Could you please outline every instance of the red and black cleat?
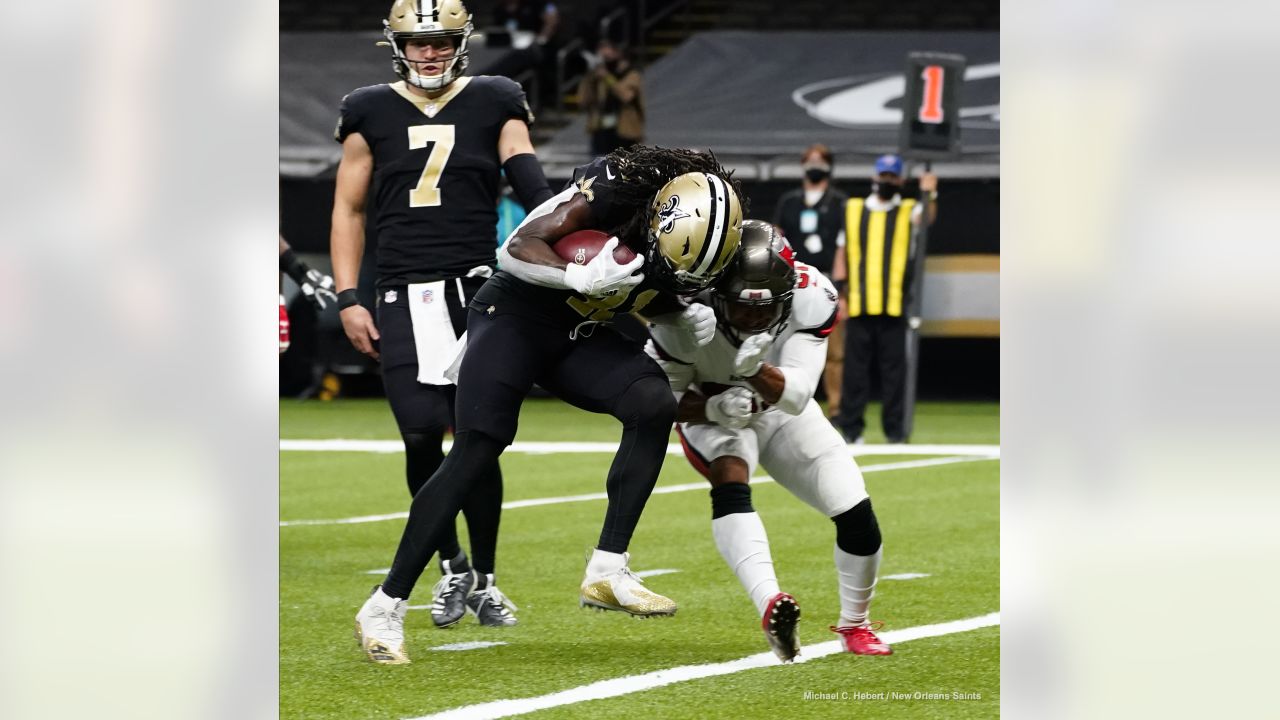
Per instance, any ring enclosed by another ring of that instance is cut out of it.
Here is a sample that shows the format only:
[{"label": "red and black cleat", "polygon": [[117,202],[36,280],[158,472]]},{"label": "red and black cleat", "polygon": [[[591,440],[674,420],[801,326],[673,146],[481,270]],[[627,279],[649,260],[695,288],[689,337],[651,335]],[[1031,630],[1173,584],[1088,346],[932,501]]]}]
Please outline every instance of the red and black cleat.
[{"label": "red and black cleat", "polygon": [[883,628],[883,623],[877,621],[868,625],[858,626],[830,626],[830,630],[841,635],[845,651],[851,653],[861,655],[891,655],[893,651],[891,647],[879,639],[873,631]]},{"label": "red and black cleat", "polygon": [[800,616],[800,609],[795,599],[787,593],[779,593],[769,600],[761,620],[762,628],[773,651],[782,662],[791,662],[800,652],[797,627]]}]

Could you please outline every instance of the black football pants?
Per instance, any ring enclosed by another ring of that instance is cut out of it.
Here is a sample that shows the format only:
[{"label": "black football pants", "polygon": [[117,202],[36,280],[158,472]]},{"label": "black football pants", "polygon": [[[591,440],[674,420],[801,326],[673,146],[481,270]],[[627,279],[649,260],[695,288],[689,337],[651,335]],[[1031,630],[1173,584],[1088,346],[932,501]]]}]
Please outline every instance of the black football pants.
[{"label": "black football pants", "polygon": [[407,598],[430,558],[434,539],[450,523],[467,495],[481,480],[484,468],[491,465],[514,437],[521,403],[535,382],[567,402],[588,411],[611,415],[623,423],[622,439],[606,480],[608,504],[598,546],[602,551],[625,552],[661,469],[677,406],[664,372],[635,344],[605,326],[594,327],[590,335],[569,339],[569,330],[512,314],[490,314],[473,309],[470,313],[468,346],[462,365],[457,396],[457,422],[454,448],[434,475],[414,498],[406,527],[383,589],[389,596]]},{"label": "black football pants", "polygon": [[[381,337],[379,344],[384,388],[404,444],[406,481],[411,497],[415,496],[440,466],[445,456],[442,447],[445,432],[454,427],[455,386],[422,384],[416,379],[419,371],[406,286],[378,288],[378,324]],[[469,531],[472,566],[481,573],[493,573],[502,499],[502,479],[500,467],[495,460],[481,475],[461,506]],[[451,281],[446,283],[444,297],[455,332],[461,334],[466,328],[466,303],[458,297],[457,285]],[[438,551],[442,559],[452,559],[461,552],[454,522],[449,522],[433,544],[433,553]],[[463,295],[468,298],[483,282],[483,278],[463,279]]]}]

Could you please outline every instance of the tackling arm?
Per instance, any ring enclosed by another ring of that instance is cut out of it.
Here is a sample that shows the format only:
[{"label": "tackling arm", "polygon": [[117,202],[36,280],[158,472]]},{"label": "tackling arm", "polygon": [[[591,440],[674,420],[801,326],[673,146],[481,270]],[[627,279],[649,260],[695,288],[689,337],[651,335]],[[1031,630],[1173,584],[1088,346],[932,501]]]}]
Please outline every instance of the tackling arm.
[{"label": "tackling arm", "polygon": [[677,412],[676,422],[704,424],[711,422],[707,418],[705,409],[707,398],[698,392],[690,391],[683,394],[679,401]]},{"label": "tackling arm", "polygon": [[746,380],[761,397],[787,414],[797,415],[802,412],[815,390],[822,373],[826,358],[826,340],[804,332],[798,332],[791,337],[782,348],[780,360],[781,367],[765,362],[757,374]]}]

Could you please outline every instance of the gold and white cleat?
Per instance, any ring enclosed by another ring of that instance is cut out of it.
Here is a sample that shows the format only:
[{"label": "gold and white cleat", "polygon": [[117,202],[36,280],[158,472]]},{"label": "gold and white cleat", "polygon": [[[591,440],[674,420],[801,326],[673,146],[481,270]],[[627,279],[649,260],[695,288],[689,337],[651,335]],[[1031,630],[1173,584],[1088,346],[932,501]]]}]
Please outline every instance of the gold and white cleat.
[{"label": "gold and white cleat", "polygon": [[355,635],[370,661],[380,664],[410,664],[404,640],[404,623],[407,607],[405,600],[388,597],[378,585],[361,608],[355,619]]},{"label": "gold and white cleat", "polygon": [[580,606],[625,612],[638,617],[671,616],[677,612],[677,604],[670,599],[649,590],[643,586],[643,581],[628,568],[629,554],[624,552],[621,556],[623,564],[620,568],[602,573],[598,572],[595,559],[589,564],[587,574],[580,587]]}]

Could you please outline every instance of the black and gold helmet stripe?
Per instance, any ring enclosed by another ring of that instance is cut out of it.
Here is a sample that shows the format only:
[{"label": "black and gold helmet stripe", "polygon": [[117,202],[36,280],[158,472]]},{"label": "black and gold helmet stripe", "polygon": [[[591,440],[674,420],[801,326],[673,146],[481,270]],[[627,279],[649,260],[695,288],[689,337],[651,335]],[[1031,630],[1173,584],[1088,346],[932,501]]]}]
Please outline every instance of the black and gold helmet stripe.
[{"label": "black and gold helmet stripe", "polygon": [[734,192],[725,180],[715,175],[709,175],[723,190],[721,196],[724,200],[722,229],[716,240],[717,248],[717,255],[712,266],[715,272],[721,272],[738,249],[738,244],[727,241],[733,224],[731,201],[730,197]]},{"label": "black and gold helmet stripe", "polygon": [[721,266],[722,262],[721,256],[726,245],[725,241],[729,227],[728,196],[724,182],[718,177],[709,173],[704,175],[708,182],[708,190],[710,194],[709,213],[706,232],[697,258],[693,264],[693,274],[700,276],[710,273]]}]

